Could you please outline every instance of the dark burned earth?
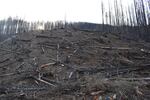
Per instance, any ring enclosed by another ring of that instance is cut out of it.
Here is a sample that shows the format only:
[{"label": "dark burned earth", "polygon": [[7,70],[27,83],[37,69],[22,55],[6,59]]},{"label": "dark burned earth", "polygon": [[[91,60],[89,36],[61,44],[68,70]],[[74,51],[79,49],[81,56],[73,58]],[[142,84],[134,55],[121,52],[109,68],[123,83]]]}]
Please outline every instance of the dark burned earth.
[{"label": "dark burned earth", "polygon": [[150,43],[147,43],[141,40],[136,41],[131,39],[127,38],[125,34],[109,33],[92,32],[88,31],[68,29],[69,30],[61,29],[55,29],[57,30],[45,31],[35,31],[27,33],[23,33],[17,34],[0,43],[0,100],[150,100]]}]

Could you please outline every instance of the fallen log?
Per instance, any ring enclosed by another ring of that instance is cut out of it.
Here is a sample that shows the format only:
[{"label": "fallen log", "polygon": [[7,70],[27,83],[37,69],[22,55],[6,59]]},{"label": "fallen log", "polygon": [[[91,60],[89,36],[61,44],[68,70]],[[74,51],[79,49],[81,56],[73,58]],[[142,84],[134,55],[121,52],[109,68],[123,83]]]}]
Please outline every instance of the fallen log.
[{"label": "fallen log", "polygon": [[85,68],[75,69],[76,72],[80,75],[85,75],[83,74],[88,73],[90,75],[97,73],[102,73],[107,75],[105,76],[109,75],[110,76],[114,76],[122,74],[129,73],[134,71],[138,71],[150,69],[150,64],[145,64],[143,65],[139,65],[131,67],[116,68]]},{"label": "fallen log", "polygon": [[43,76],[42,78],[41,76],[41,79],[46,81],[52,84],[59,85],[60,87],[61,83],[59,82],[57,82],[53,80],[51,80]]},{"label": "fallen log", "polygon": [[11,62],[10,62],[2,66],[0,66],[0,68],[5,68],[3,67],[8,66],[12,64],[17,63],[17,61],[13,61]]},{"label": "fallen log", "polygon": [[40,45],[38,44],[39,47],[43,47],[54,50],[57,48],[52,46],[46,45]]},{"label": "fallen log", "polygon": [[21,54],[22,54],[22,53],[14,51],[1,48],[0,49],[0,50],[12,53]]},{"label": "fallen log", "polygon": [[6,53],[0,54],[0,56],[2,56],[7,55],[12,53],[13,52],[8,52]]},{"label": "fallen log", "polygon": [[57,53],[56,58],[57,64],[59,61],[59,50],[60,46],[61,45],[57,44]]},{"label": "fallen log", "polygon": [[132,81],[150,81],[150,77],[145,77],[147,78],[107,78],[110,80],[119,80]]},{"label": "fallen log", "polygon": [[23,87],[12,87],[14,88],[9,88],[7,89],[9,93],[10,92],[15,92],[19,91],[17,92],[24,91],[31,91],[29,92],[34,91],[48,90],[47,89],[46,87],[40,87],[42,88],[38,87],[34,88],[36,87],[25,87],[27,88]]},{"label": "fallen log", "polygon": [[49,63],[41,65],[40,68],[48,67],[48,66],[56,64],[55,62],[53,63]]},{"label": "fallen log", "polygon": [[41,47],[43,55],[45,52],[45,51],[44,47]]},{"label": "fallen log", "polygon": [[16,71],[18,72],[14,72],[5,74],[0,75],[0,77],[2,77],[14,75],[21,74],[25,74],[29,75],[30,73],[34,73],[36,71]]},{"label": "fallen log", "polygon": [[48,90],[48,88],[46,87],[10,87],[12,88],[6,87],[2,87],[4,88],[0,88],[0,94],[5,94],[17,92],[23,91],[26,92],[30,92],[39,91]]},{"label": "fallen log", "polygon": [[45,43],[37,43],[37,45],[42,45],[47,46],[56,47],[57,45],[57,44]]},{"label": "fallen log", "polygon": [[1,75],[0,76],[1,77],[9,76],[14,75],[18,73],[10,73]]},{"label": "fallen log", "polygon": [[14,39],[17,41],[27,42],[31,42],[31,40],[19,39]]},{"label": "fallen log", "polygon": [[46,81],[42,79],[41,78],[41,77],[36,78],[38,77],[33,77],[32,75],[32,78],[38,81],[46,84],[54,87],[58,87],[52,83]]},{"label": "fallen log", "polygon": [[123,47],[116,47],[104,46],[106,47],[102,46],[80,46],[82,47],[86,47],[97,48],[109,50],[131,50],[133,48]]},{"label": "fallen log", "polygon": [[57,37],[49,36],[41,35],[37,35],[36,38],[49,38],[53,39],[51,38],[56,39],[63,39],[61,37]]},{"label": "fallen log", "polygon": [[103,94],[105,91],[99,90],[101,91],[92,92],[89,94],[93,95],[91,96]]},{"label": "fallen log", "polygon": [[8,57],[6,60],[5,58],[2,62],[1,60],[0,63],[2,63],[6,62],[10,60]]}]

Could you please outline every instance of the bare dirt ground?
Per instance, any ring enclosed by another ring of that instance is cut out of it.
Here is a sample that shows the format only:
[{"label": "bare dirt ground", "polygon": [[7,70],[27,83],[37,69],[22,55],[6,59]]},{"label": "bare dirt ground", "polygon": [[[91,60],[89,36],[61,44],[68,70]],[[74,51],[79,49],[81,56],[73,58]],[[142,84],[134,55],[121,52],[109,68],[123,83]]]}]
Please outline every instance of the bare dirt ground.
[{"label": "bare dirt ground", "polygon": [[58,30],[44,31],[36,31],[28,33],[21,33],[0,43],[0,100],[150,100],[150,44],[139,40],[139,41],[130,40],[126,38],[121,34],[109,33],[91,32],[89,31],[57,29]]}]

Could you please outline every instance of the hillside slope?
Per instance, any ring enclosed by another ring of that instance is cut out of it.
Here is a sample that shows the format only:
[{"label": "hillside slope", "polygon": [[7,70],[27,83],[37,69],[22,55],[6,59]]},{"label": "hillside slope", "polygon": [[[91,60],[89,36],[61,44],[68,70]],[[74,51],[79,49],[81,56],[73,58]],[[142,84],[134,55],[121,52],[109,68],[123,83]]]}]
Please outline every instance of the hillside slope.
[{"label": "hillside slope", "polygon": [[60,29],[55,30],[47,31],[35,31],[27,33],[22,33],[18,34],[11,39],[0,44],[0,86],[0,99],[3,100],[42,100],[99,100],[96,98],[104,98],[102,99],[112,98],[118,100],[150,100],[150,87],[149,83],[150,79],[150,44],[142,41],[136,41],[127,39],[122,37],[122,34],[117,34],[94,32],[85,31],[77,30],[69,29],[71,30]]}]

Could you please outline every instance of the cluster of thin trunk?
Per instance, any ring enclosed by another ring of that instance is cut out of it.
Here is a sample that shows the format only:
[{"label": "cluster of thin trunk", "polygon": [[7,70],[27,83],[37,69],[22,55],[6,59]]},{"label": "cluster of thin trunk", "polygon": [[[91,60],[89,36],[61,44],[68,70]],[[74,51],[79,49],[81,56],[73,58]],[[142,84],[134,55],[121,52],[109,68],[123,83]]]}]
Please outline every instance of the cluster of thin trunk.
[{"label": "cluster of thin trunk", "polygon": [[[102,24],[97,25],[99,24],[80,23],[67,23],[65,19],[65,21],[49,22],[39,22],[41,21],[33,22],[29,22],[24,20],[20,18],[13,18],[9,17],[8,19],[0,21],[0,34],[12,34],[26,32],[34,30],[50,30],[60,28],[64,28],[69,27],[73,28],[76,27],[80,29],[85,29],[96,30],[104,32],[110,32],[135,33],[140,37],[147,38],[148,41],[150,39],[150,35],[148,34],[150,31],[149,26],[150,28],[150,0],[130,0],[130,2],[125,4],[124,3],[128,1],[126,0],[101,0],[100,11],[101,9],[101,15],[100,17]],[[149,39],[148,37],[149,35]]]},{"label": "cluster of thin trunk", "polygon": [[22,19],[18,18],[13,18],[9,17],[9,18],[5,20],[1,20],[0,23],[0,34],[11,34],[20,33],[36,30],[50,30],[58,28],[65,28],[66,23],[62,22],[64,21],[49,22],[39,22],[41,21],[33,22],[28,22]]},{"label": "cluster of thin trunk", "polygon": [[32,29],[34,29],[34,23],[31,23],[31,24],[28,22],[18,18],[14,18],[14,19],[10,17],[9,18],[5,20],[1,20],[0,23],[0,34],[11,34],[20,33],[31,30]]},{"label": "cluster of thin trunk", "polygon": [[107,24],[119,26],[125,25],[134,26],[143,26],[150,25],[150,0],[131,0],[128,4],[127,6],[127,4],[125,5],[124,3],[129,1],[125,0],[101,0],[101,6],[102,24]]}]

